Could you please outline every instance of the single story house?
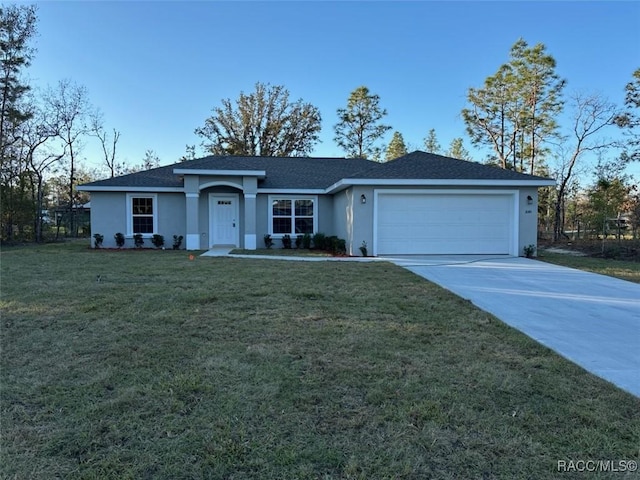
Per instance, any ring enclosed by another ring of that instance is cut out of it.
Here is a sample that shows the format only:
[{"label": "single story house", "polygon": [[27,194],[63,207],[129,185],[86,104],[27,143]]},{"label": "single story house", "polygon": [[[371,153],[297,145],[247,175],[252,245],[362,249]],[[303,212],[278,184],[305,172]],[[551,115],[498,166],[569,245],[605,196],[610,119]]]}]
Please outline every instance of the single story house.
[{"label": "single story house", "polygon": [[140,233],[149,238],[155,233],[162,234],[169,243],[173,235],[183,235],[187,250],[203,250],[218,246],[230,246],[248,249],[262,248],[264,234],[270,234],[277,245],[286,233],[293,239],[300,234],[320,232],[346,239],[347,255],[359,255],[359,247],[365,242],[371,255],[410,254],[494,254],[523,255],[523,247],[537,243],[537,193],[539,187],[555,185],[554,180],[419,151],[415,151],[392,161],[380,163],[363,159],[291,157],[210,156],[81,185],[78,189],[91,193],[91,232],[104,235],[104,247],[115,247],[114,234],[120,231],[127,238],[125,246],[133,246],[133,234]]}]

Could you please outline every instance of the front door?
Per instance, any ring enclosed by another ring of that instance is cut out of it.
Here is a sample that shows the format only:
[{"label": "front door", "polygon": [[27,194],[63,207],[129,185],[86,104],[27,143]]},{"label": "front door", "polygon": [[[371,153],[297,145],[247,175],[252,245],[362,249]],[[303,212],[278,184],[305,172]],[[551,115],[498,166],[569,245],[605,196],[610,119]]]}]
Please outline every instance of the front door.
[{"label": "front door", "polygon": [[232,245],[238,247],[239,231],[238,206],[238,196],[231,194],[211,194],[210,199],[210,246],[221,245]]}]

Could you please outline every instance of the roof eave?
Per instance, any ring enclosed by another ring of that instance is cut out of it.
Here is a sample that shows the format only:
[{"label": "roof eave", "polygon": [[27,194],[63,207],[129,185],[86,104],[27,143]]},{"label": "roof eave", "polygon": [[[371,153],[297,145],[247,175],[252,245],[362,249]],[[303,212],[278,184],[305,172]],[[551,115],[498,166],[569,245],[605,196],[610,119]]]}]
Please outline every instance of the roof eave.
[{"label": "roof eave", "polygon": [[93,186],[89,185],[85,186],[77,186],[78,191],[97,192],[151,192],[174,193],[184,193],[184,187],[151,187],[121,186]]},{"label": "roof eave", "polygon": [[261,179],[266,177],[266,170],[236,170],[214,169],[194,169],[174,168],[173,173],[177,175],[198,175],[221,176],[251,176],[261,178]]},{"label": "roof eave", "polygon": [[551,179],[519,180],[510,179],[357,179],[343,179],[326,188],[326,193],[332,194],[349,187],[358,185],[365,186],[372,186],[376,185],[385,186],[480,186],[491,187],[491,186],[532,187],[554,186],[557,183]]}]

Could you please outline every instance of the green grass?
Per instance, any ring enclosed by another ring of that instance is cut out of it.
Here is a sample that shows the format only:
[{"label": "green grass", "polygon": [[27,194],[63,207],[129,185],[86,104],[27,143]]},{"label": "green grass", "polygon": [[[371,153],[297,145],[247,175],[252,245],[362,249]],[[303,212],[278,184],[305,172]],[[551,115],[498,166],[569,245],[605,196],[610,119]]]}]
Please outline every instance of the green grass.
[{"label": "green grass", "polygon": [[[299,262],[201,257],[190,260],[185,251],[92,251],[84,243],[2,249],[0,311],[2,315],[0,471],[2,478],[225,479],[520,479],[584,478],[555,470],[558,460],[601,459],[638,459],[640,440],[640,400],[593,376],[454,295],[389,263]],[[626,478],[618,473],[593,475],[588,478]]]},{"label": "green grass", "polygon": [[568,254],[554,253],[543,250],[538,252],[537,259],[554,264],[587,271],[609,276],[637,283],[640,283],[640,262],[598,258],[583,256],[577,256]]}]

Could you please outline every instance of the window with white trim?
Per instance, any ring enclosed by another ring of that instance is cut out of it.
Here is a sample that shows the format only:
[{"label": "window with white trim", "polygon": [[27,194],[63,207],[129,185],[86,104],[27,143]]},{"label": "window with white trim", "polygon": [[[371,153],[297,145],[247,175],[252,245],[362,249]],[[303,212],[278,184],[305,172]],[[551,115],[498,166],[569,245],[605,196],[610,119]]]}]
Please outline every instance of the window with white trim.
[{"label": "window with white trim", "polygon": [[127,230],[129,235],[139,234],[150,235],[157,232],[157,196],[152,194],[148,195],[140,194],[127,194]]},{"label": "window with white trim", "polygon": [[312,234],[316,232],[317,219],[317,198],[278,197],[274,196],[270,198],[270,223],[271,234],[276,235],[301,235],[307,233]]}]

